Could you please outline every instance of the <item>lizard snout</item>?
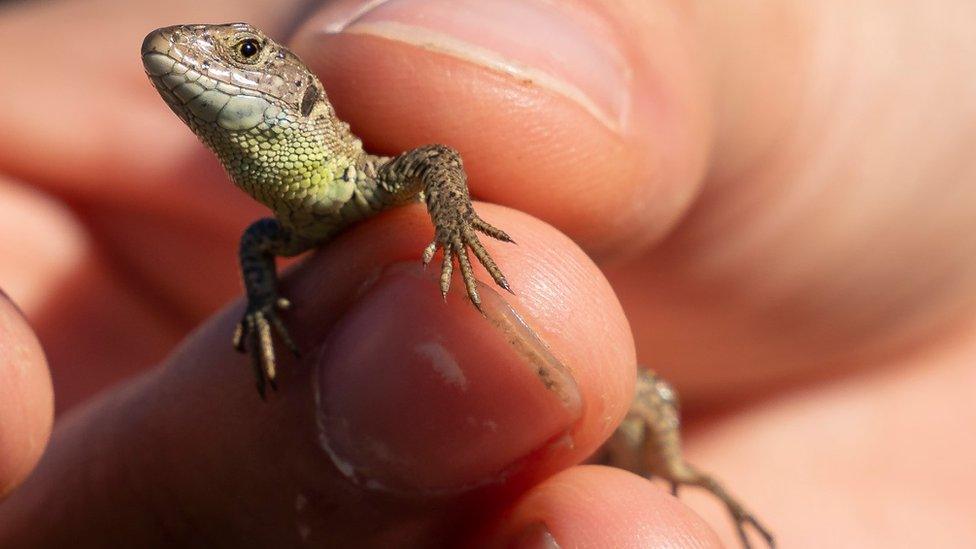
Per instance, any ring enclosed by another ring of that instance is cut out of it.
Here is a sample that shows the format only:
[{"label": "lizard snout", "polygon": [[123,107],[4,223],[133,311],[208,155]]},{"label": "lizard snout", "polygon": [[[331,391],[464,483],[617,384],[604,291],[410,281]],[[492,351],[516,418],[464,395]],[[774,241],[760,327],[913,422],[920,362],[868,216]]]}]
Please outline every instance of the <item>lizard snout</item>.
[{"label": "lizard snout", "polygon": [[172,46],[172,36],[179,26],[171,26],[154,30],[147,35],[142,42],[141,51],[141,56],[145,59],[147,55],[153,53],[166,54]]}]

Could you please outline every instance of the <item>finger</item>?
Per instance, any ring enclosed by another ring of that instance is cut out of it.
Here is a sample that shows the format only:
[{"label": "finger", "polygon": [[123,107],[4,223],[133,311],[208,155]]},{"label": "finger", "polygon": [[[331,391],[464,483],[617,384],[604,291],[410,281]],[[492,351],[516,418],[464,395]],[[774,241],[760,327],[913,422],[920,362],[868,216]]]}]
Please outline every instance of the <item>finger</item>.
[{"label": "finger", "polygon": [[680,217],[697,190],[708,150],[709,109],[704,91],[703,76],[688,18],[676,2],[620,2],[579,0],[555,4],[507,0],[503,2],[418,0],[387,3],[337,2],[328,5],[298,33],[294,46],[320,76],[338,111],[369,144],[387,153],[430,142],[447,143],[461,151],[475,195],[525,211],[554,224],[592,252],[602,255],[638,250],[661,236]]},{"label": "finger", "polygon": [[50,379],[43,352],[35,336],[16,306],[0,290],[0,497],[4,496],[21,482],[33,468],[45,447],[50,433],[53,414],[53,396]]},{"label": "finger", "polygon": [[[708,183],[694,209],[663,247],[640,262],[608,275],[626,305],[638,342],[692,402],[726,405],[733,399],[777,392],[829,376],[890,365],[890,356],[941,343],[940,331],[959,330],[976,308],[976,239],[960,236],[972,234],[976,186],[961,183],[975,180],[974,156],[959,153],[971,140],[969,119],[958,115],[976,108],[976,95],[958,93],[966,86],[957,76],[971,73],[972,59],[951,45],[966,32],[942,21],[918,18],[913,11],[869,8],[851,11],[852,4],[756,2],[714,2],[704,11],[702,36],[715,58],[718,109],[727,117],[716,136],[716,154]],[[895,29],[886,48],[875,48],[874,25]],[[943,69],[949,77],[942,85],[919,89]],[[870,74],[870,78],[838,88],[853,74]],[[824,24],[839,17],[845,25]],[[899,108],[908,101],[918,109]]]},{"label": "finger", "polygon": [[5,179],[0,175],[0,252],[0,275],[4,288],[20,307],[42,345],[56,392],[58,410],[64,410],[101,388],[119,380],[162,358],[179,339],[183,326],[178,327],[162,303],[143,287],[131,287],[131,281],[121,275],[99,247],[95,245],[71,208],[21,181]]},{"label": "finger", "polygon": [[599,466],[580,466],[564,471],[533,488],[514,505],[491,535],[487,546],[520,549],[547,547],[612,547],[622,549],[656,547],[723,547],[716,535],[702,519],[678,500],[641,477],[617,469]]},{"label": "finger", "polygon": [[[281,291],[295,302],[285,319],[308,358],[300,362],[280,353],[279,388],[264,404],[255,394],[248,365],[227,343],[243,307],[239,303],[200,329],[163,367],[92,405],[60,428],[38,473],[0,509],[0,543],[36,545],[124,540],[127,545],[160,538],[219,539],[228,544],[291,545],[430,544],[432,540],[459,539],[476,526],[481,517],[540,479],[581,460],[600,444],[626,409],[633,387],[633,350],[625,319],[600,273],[575,245],[546,225],[509,209],[476,205],[486,218],[516,235],[522,245],[493,244],[490,250],[520,295],[506,298],[523,319],[480,316],[457,291],[440,300],[435,273],[426,273],[415,262],[431,235],[421,206],[398,209],[350,231],[289,276]],[[505,301],[490,302],[482,285],[487,316],[501,310]],[[491,281],[480,266],[474,267],[479,279]],[[59,524],[57,529],[35,527],[42,522]],[[569,374],[553,365],[552,355],[565,366]],[[56,496],[59,504],[54,510],[46,503]]]}]

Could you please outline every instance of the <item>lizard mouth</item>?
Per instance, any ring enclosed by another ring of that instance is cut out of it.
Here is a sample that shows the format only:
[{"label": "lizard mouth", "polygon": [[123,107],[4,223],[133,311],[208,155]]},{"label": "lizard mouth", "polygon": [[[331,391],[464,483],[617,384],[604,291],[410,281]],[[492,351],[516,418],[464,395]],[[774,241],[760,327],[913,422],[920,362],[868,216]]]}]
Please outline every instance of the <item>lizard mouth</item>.
[{"label": "lizard mouth", "polygon": [[[257,84],[247,78],[246,74],[209,63],[206,59],[212,54],[212,46],[204,40],[186,40],[196,26],[175,26],[156,30],[147,35],[142,44],[142,61],[147,74],[157,90],[173,111],[193,128],[192,119],[199,123],[215,123],[228,130],[235,131],[249,130],[267,119],[275,120],[283,110],[271,103],[265,94],[248,88]],[[191,55],[192,50],[199,50],[201,55]]]}]

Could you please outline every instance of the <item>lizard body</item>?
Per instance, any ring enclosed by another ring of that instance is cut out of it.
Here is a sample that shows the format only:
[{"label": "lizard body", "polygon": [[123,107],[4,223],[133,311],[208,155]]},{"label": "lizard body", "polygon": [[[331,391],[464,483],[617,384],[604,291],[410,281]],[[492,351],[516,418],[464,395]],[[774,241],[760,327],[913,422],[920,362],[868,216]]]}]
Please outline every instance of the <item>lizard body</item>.
[{"label": "lizard body", "polygon": [[[271,209],[275,217],[255,221],[242,235],[239,253],[248,307],[233,337],[235,348],[251,351],[259,391],[263,399],[267,382],[274,388],[275,360],[271,331],[276,331],[288,348],[298,353],[277,311],[291,305],[277,294],[276,256],[293,256],[325,243],[346,226],[384,210],[422,197],[426,204],[435,228],[435,239],[422,253],[426,265],[440,248],[444,251],[440,281],[441,293],[448,293],[456,259],[471,303],[481,308],[468,252],[473,252],[499,286],[510,291],[506,279],[479,240],[476,232],[510,243],[510,236],[480,219],[472,206],[459,153],[443,145],[427,145],[391,158],[367,154],[346,123],[338,119],[319,79],[291,52],[245,22],[221,25],[180,25],[154,30],[142,43],[142,59],[149,78],[168,105],[218,157],[236,186]],[[715,481],[687,464],[682,458],[677,399],[669,385],[651,371],[641,369],[632,410],[601,453],[605,462],[647,476],[658,476],[672,483],[674,492],[680,484],[701,486],[716,495],[729,508],[744,546],[750,546],[743,526],[752,525],[772,547],[774,541],[768,531]]]},{"label": "lizard body", "polygon": [[277,312],[290,304],[278,296],[275,256],[293,256],[322,244],[349,225],[385,209],[415,200],[422,192],[435,227],[435,239],[423,253],[426,264],[440,247],[444,252],[440,285],[446,295],[456,259],[470,299],[477,307],[480,303],[468,251],[473,252],[499,286],[509,290],[507,281],[478,238],[476,231],[510,243],[510,236],[480,219],[473,210],[460,155],[445,145],[427,145],[391,158],[367,154],[346,123],[338,119],[320,81],[294,54],[245,22],[223,25],[182,25],[156,29],[144,39],[141,58],[149,78],[168,105],[217,156],[236,185],[255,199],[269,207],[275,216],[252,223],[241,239],[240,259],[249,308],[234,335],[235,348],[251,351],[258,388],[263,398],[266,383],[275,384],[275,356],[271,334],[273,329],[296,354],[296,348]]}]

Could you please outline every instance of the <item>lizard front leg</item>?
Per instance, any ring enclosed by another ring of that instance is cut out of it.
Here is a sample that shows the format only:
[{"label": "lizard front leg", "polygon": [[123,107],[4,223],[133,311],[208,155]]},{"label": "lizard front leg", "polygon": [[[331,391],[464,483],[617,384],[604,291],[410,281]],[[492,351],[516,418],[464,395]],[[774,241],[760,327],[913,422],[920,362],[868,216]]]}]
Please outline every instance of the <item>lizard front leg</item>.
[{"label": "lizard front leg", "polygon": [[669,384],[648,368],[640,368],[635,397],[627,417],[604,447],[604,462],[649,478],[655,475],[671,483],[672,493],[676,495],[679,485],[698,486],[710,492],[724,503],[734,521],[740,539],[745,549],[751,547],[745,527],[751,524],[770,547],[776,546],[772,534],[736,499],[719,483],[709,475],[699,471],[684,460],[681,447],[679,407],[677,394]]},{"label": "lizard front leg", "polygon": [[469,248],[500,287],[511,292],[508,282],[477,236],[477,231],[504,242],[514,242],[507,234],[482,220],[473,209],[460,156],[454,149],[441,145],[429,145],[403,153],[381,166],[377,178],[378,186],[396,203],[408,202],[422,192],[432,221],[435,227],[435,238],[423,253],[424,265],[429,264],[439,247],[444,250],[441,270],[440,287],[444,297],[449,291],[455,258],[459,266],[468,295],[474,305],[480,309],[480,301],[468,252]]},{"label": "lizard front leg", "polygon": [[278,296],[275,257],[296,255],[310,248],[312,244],[295,237],[273,218],[263,218],[248,226],[241,239],[239,251],[240,264],[247,297],[247,308],[233,335],[233,345],[240,352],[250,352],[259,394],[265,399],[265,386],[267,382],[275,390],[275,355],[271,332],[273,327],[288,348],[297,356],[298,350],[277,312],[289,308],[291,302]]}]

